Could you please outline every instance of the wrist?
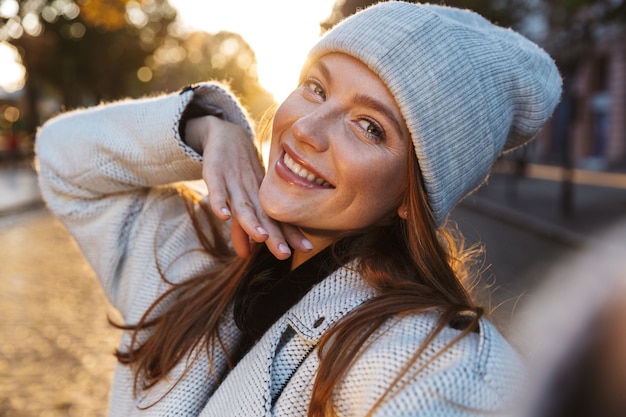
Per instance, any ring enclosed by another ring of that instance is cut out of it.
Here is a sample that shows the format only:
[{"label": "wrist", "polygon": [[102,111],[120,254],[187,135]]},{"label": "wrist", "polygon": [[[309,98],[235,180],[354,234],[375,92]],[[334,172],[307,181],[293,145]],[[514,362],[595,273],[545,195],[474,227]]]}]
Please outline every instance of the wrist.
[{"label": "wrist", "polygon": [[210,115],[192,118],[186,122],[186,137],[183,139],[185,143],[199,154],[202,155],[209,139],[211,132],[216,131],[216,124],[223,121],[216,116]]},{"label": "wrist", "polygon": [[194,91],[194,95],[183,111],[179,123],[179,135],[182,141],[197,151],[196,145],[192,145],[187,137],[187,127],[189,121],[207,116],[214,116],[221,119],[225,119],[225,115],[223,110],[216,106],[206,102],[201,95],[195,93],[197,86],[187,86],[181,90],[180,95],[188,91]]}]

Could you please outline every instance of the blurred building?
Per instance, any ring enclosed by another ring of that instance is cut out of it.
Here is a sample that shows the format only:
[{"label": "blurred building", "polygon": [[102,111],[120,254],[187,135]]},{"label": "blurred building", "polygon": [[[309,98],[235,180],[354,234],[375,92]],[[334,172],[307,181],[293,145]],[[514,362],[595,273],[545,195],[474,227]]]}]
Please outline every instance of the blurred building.
[{"label": "blurred building", "polygon": [[22,118],[22,112],[20,109],[23,107],[21,102],[22,96],[18,93],[6,93],[0,89],[0,162],[7,160],[16,160],[31,153],[29,143],[28,135],[23,131],[21,122]]},{"label": "blurred building", "polygon": [[621,28],[606,33],[595,41],[579,62],[571,76],[564,79],[564,94],[552,120],[537,143],[537,158],[542,161],[568,163],[578,168],[597,170],[602,170],[614,167],[626,169],[626,30]]}]

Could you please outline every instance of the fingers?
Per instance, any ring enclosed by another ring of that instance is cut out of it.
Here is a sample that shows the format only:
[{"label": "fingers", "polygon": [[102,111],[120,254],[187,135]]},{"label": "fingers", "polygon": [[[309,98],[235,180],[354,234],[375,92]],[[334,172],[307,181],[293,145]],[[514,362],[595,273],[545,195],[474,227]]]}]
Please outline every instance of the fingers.
[{"label": "fingers", "polygon": [[[210,206],[215,215],[222,220],[227,220],[233,215],[232,211],[239,205],[250,201],[249,195],[256,195],[264,173],[259,155],[247,131],[241,126],[213,117],[206,117],[192,125],[187,126],[201,139],[203,159],[202,176],[208,187]],[[244,219],[242,223],[245,227],[245,222],[250,220]],[[242,209],[242,213],[247,213],[247,209]]]},{"label": "fingers", "polygon": [[[228,183],[213,175],[206,180],[209,191],[208,201],[211,209],[220,220],[229,220],[232,216],[231,237],[236,254],[243,258],[249,256],[250,239],[258,243],[265,242],[272,253],[279,259],[287,259],[291,254],[288,243],[284,237],[280,227],[263,212],[255,192],[250,193],[244,188],[239,185],[239,181],[235,182],[231,181],[231,184],[238,184],[229,188]],[[258,190],[258,185],[255,185],[252,190]],[[298,241],[297,236],[292,241]]]},{"label": "fingers", "polygon": [[[231,240],[236,253],[240,258],[246,258],[251,254],[250,239],[248,234],[241,225],[235,218],[231,224]],[[291,251],[284,240],[280,238],[268,235],[265,241],[271,253],[278,259],[284,260],[289,258],[291,254]]]},{"label": "fingers", "polygon": [[209,192],[208,201],[213,213],[223,221],[232,219],[231,232],[233,246],[238,256],[246,258],[250,253],[250,240],[261,243],[265,242],[271,252],[279,259],[287,259],[291,254],[290,246],[299,251],[309,251],[313,247],[297,227],[282,225],[267,216],[261,207],[258,197],[259,188],[264,175],[264,171],[257,151],[245,130],[240,126],[214,118],[209,117],[192,127],[199,129],[195,136],[200,137],[203,150],[203,161],[202,176]]},{"label": "fingers", "polygon": [[280,224],[272,220],[265,216],[267,235],[263,235],[262,239],[254,238],[254,234],[250,234],[240,222],[237,215],[235,215],[231,224],[231,237],[234,249],[239,257],[245,258],[250,255],[250,239],[260,243],[264,241],[272,254],[278,259],[283,260],[288,259],[291,255],[290,245],[297,251],[308,252],[312,250],[313,246],[298,228],[292,225]]},{"label": "fingers", "polygon": [[[249,165],[238,165],[228,162],[229,158],[224,158],[224,160],[207,160],[203,165],[203,178],[207,186],[209,194],[209,203],[215,215],[222,220],[227,220],[233,215],[232,210],[238,207],[240,212],[248,213],[246,205],[251,201],[251,197],[257,194],[263,175],[262,171]],[[253,205],[257,202],[253,200]]]},{"label": "fingers", "polygon": [[258,202],[253,203],[249,201],[242,201],[241,203],[233,205],[234,219],[237,223],[239,230],[237,233],[244,233],[247,238],[259,243],[264,242],[275,257],[282,260],[291,257],[291,250],[278,224],[267,216],[262,210]]},{"label": "fingers", "polygon": [[213,178],[210,177],[205,180],[209,193],[208,198],[211,209],[218,218],[224,221],[230,219],[232,215],[232,213],[228,206],[227,199],[228,201],[228,194],[226,190],[222,185],[223,183],[218,182]]},{"label": "fingers", "polygon": [[246,258],[250,256],[251,250],[250,245],[250,241],[248,236],[237,221],[233,220],[231,224],[231,240],[233,244],[234,249],[237,255],[242,258]]},{"label": "fingers", "polygon": [[260,181],[255,178],[230,178],[226,180],[218,177],[216,181],[215,176],[207,180],[209,191],[209,202],[215,214],[221,219],[225,220],[231,217],[235,218],[242,229],[254,240],[258,242],[264,241],[268,238],[269,234],[260,218],[260,214],[264,214],[258,200],[258,190]]},{"label": "fingers", "polygon": [[312,251],[313,247],[312,243],[308,240],[298,227],[288,224],[281,223],[280,226],[282,234],[290,246],[294,248],[295,250],[303,252],[307,252]]}]

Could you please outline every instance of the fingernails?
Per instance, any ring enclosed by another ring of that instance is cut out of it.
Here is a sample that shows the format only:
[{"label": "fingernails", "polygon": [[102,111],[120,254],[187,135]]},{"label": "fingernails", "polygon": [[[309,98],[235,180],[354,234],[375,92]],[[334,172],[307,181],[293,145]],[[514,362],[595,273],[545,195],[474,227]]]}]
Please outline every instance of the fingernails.
[{"label": "fingernails", "polygon": [[308,239],[304,238],[303,238],[301,242],[304,248],[308,249],[306,250],[311,250],[313,249],[313,245]]},{"label": "fingernails", "polygon": [[265,235],[269,235],[269,234],[263,227],[259,226],[258,226],[254,229],[260,234]]},{"label": "fingernails", "polygon": [[227,216],[231,216],[231,212],[228,208],[224,207],[220,209],[220,211],[223,215]]},{"label": "fingernails", "polygon": [[290,254],[291,252],[289,248],[286,244],[282,243],[278,245],[278,251],[281,253],[286,254]]}]

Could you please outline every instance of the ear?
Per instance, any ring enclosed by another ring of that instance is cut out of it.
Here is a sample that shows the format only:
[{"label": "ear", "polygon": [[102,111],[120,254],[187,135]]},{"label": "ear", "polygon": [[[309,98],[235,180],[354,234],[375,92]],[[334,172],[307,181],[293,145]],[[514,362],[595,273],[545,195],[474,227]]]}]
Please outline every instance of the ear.
[{"label": "ear", "polygon": [[408,207],[406,203],[403,203],[398,207],[397,212],[399,217],[405,220],[408,220],[408,213],[409,215]]}]

